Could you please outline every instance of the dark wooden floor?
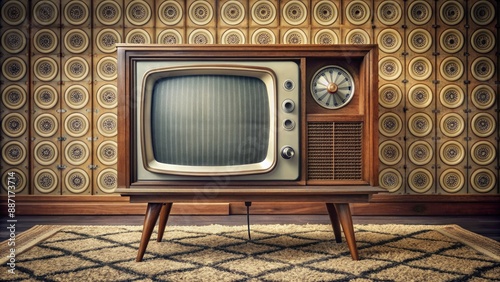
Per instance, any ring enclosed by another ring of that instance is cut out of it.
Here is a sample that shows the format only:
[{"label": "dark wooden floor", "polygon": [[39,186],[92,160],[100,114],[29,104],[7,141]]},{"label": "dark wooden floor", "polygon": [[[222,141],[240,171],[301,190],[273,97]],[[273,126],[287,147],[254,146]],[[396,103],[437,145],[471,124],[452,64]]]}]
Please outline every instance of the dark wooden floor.
[{"label": "dark wooden floor", "polygon": [[[495,240],[500,241],[500,217],[496,216],[353,216],[354,224],[429,224],[433,225],[452,224],[457,224],[464,228]],[[16,235],[36,225],[143,225],[143,216],[16,216]],[[250,224],[330,224],[329,219],[327,215],[250,215]],[[171,216],[167,225],[207,225],[211,224],[232,225],[246,225],[246,215],[232,215],[228,216]],[[0,227],[0,241],[7,239],[9,235],[7,228],[9,224],[6,217],[2,217]]]}]

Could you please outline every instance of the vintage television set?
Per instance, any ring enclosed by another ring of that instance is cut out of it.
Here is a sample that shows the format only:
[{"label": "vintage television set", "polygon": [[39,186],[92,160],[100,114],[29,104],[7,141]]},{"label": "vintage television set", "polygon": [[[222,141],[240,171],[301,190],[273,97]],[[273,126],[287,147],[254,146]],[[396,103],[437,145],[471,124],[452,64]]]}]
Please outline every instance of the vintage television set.
[{"label": "vintage television set", "polygon": [[118,44],[119,133],[118,138],[118,193],[130,197],[131,202],[148,202],[143,234],[137,260],[141,260],[156,220],[160,218],[159,234],[163,232],[173,202],[297,201],[320,202],[326,203],[337,239],[340,224],[342,224],[353,258],[358,259],[348,203],[368,201],[373,193],[378,193],[378,129],[377,120],[378,96],[377,45],[282,45],[264,46],[138,45]]}]

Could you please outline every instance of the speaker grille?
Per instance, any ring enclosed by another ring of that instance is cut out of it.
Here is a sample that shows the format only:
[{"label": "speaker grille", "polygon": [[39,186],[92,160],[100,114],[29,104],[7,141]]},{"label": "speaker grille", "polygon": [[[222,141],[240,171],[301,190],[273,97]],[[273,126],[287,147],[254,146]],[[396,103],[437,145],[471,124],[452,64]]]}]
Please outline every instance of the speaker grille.
[{"label": "speaker grille", "polygon": [[317,122],[308,124],[308,180],[362,180],[362,134],[363,130],[362,123]]}]

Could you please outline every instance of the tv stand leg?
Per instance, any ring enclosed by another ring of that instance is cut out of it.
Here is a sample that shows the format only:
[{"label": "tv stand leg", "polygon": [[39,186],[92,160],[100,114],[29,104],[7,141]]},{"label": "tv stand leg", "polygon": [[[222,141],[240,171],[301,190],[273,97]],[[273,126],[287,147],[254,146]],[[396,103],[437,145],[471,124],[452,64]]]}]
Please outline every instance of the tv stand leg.
[{"label": "tv stand leg", "polygon": [[333,203],[326,203],[326,205],[333,230],[336,242],[338,243],[342,242],[341,233],[341,229],[339,219]]},{"label": "tv stand leg", "polygon": [[353,224],[350,209],[348,203],[336,203],[334,205],[339,217],[340,222],[342,226],[347,243],[353,260],[359,260],[359,259],[354,232]]},{"label": "tv stand leg", "polygon": [[136,259],[136,262],[141,262],[143,257],[151,236],[153,230],[158,219],[158,217],[164,203],[148,203],[146,214],[144,220],[144,222],[142,234],[138,252]]},{"label": "tv stand leg", "polygon": [[172,203],[166,203],[164,204],[163,204],[160,212],[158,226],[158,233],[157,242],[161,242],[163,237],[164,233],[172,206]]}]

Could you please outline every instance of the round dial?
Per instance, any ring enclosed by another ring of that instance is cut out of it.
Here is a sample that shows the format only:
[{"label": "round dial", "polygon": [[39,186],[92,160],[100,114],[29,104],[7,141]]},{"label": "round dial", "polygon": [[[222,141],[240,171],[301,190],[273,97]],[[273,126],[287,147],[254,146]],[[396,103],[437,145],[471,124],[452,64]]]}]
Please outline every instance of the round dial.
[{"label": "round dial", "polygon": [[333,65],[330,65],[322,68],[315,73],[311,81],[311,92],[312,96],[317,103],[323,107],[329,109],[338,109],[348,104],[354,95],[355,88],[354,81],[351,75],[348,71],[341,67]]}]

